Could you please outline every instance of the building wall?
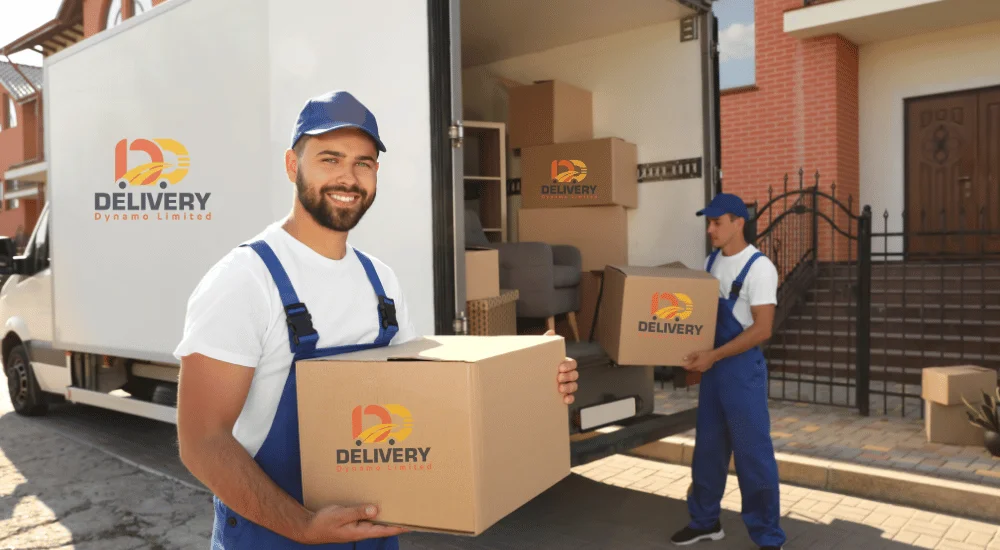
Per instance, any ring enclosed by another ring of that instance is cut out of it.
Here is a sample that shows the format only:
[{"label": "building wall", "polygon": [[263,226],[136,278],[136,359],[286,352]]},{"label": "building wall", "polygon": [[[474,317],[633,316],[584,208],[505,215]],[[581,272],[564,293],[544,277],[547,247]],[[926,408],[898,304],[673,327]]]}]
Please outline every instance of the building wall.
[{"label": "building wall", "polygon": [[[83,0],[83,7],[84,36],[89,37],[105,29],[105,25],[107,18],[107,13],[111,0]],[[168,0],[151,0],[154,7]],[[128,0],[124,0],[122,4],[127,4]]]},{"label": "building wall", "polygon": [[[1000,85],[1000,21],[959,28],[896,40],[864,45],[861,50],[860,77],[860,110],[862,123],[860,129],[861,162],[860,173],[865,184],[861,191],[862,202],[872,205],[877,218],[887,209],[890,214],[889,231],[901,231],[904,196],[905,143],[904,138],[904,99],[941,93]],[[889,242],[890,250],[897,249],[900,243]],[[882,228],[882,220],[878,219],[875,224],[876,230]]]},{"label": "building wall", "polygon": [[[783,16],[786,11],[802,7],[802,0],[755,0],[756,56],[756,83],[752,87],[724,92],[721,103],[723,190],[741,195],[748,202],[758,201],[762,208],[767,201],[770,187],[776,197],[783,192],[786,174],[789,188],[799,187],[799,167],[805,171],[804,186],[816,185],[815,174],[819,170],[821,190],[830,194],[831,183],[836,183],[836,197],[846,204],[849,194],[856,209],[859,197],[858,105],[858,47],[838,35],[799,41],[783,31]],[[829,258],[832,238],[821,222],[819,240],[824,256]],[[838,246],[836,259],[846,259],[847,246]],[[830,203],[819,204],[829,215]],[[846,217],[838,216],[837,222],[846,226]],[[776,256],[779,252],[764,251]]]}]

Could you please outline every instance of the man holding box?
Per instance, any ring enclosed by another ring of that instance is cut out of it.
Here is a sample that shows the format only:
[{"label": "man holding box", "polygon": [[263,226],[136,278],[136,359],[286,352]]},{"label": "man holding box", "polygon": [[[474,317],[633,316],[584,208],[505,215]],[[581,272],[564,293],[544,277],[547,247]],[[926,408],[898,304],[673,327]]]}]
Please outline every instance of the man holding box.
[{"label": "man holding box", "polygon": [[[374,115],[348,92],[333,92],[309,100],[299,116],[285,160],[287,175],[298,191],[291,213],[224,257],[205,275],[189,299],[183,338],[174,352],[181,362],[178,402],[178,436],[182,462],[216,494],[212,549],[255,548],[284,549],[301,548],[386,550],[398,548],[397,536],[404,529],[374,524],[377,508],[371,505],[308,510],[303,506],[295,375],[295,361],[402,343],[416,337],[399,284],[391,268],[347,244],[348,234],[375,200],[378,151],[385,151]],[[557,386],[567,404],[573,401],[577,377],[575,360],[567,359],[558,366]]]},{"label": "man holding box", "polygon": [[721,281],[714,349],[693,353],[685,358],[684,369],[702,374],[699,393],[695,448],[692,463],[692,487],[687,498],[691,522],[671,539],[674,544],[683,546],[704,540],[721,540],[725,536],[720,521],[720,503],[724,493],[730,460],[733,455],[742,498],[742,516],[751,538],[761,549],[780,549],[787,538],[780,526],[779,483],[770,429],[768,405],[768,375],[766,362],[759,345],[770,338],[776,302],[778,275],[774,265],[755,247],[745,241],[743,230],[750,215],[741,198],[731,194],[718,194],[698,215],[708,218],[708,233],[716,250],[706,259],[706,270]]}]

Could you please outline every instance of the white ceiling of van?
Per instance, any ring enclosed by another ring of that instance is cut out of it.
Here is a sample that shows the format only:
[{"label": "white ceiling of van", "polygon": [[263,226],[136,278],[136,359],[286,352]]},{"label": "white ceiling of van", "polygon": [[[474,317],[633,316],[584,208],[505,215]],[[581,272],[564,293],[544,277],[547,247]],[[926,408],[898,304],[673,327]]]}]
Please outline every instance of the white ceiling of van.
[{"label": "white ceiling of van", "polygon": [[516,56],[542,51],[577,42],[679,19],[696,13],[673,0],[461,0],[462,46],[464,67],[480,65]]}]

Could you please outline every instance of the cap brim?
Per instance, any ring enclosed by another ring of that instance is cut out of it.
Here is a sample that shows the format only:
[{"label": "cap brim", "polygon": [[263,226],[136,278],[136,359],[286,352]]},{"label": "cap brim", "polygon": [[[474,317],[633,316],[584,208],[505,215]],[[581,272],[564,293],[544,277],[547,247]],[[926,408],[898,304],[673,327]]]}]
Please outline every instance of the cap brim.
[{"label": "cap brim", "polygon": [[723,209],[717,208],[708,207],[702,210],[701,210],[696,213],[697,216],[704,216],[710,218],[717,218],[722,216],[726,213]]},{"label": "cap brim", "polygon": [[356,128],[362,130],[373,139],[376,143],[378,150],[382,152],[386,152],[386,148],[380,139],[360,125],[347,123],[342,123],[333,125],[314,128],[302,133],[306,135],[317,135],[344,128]]}]

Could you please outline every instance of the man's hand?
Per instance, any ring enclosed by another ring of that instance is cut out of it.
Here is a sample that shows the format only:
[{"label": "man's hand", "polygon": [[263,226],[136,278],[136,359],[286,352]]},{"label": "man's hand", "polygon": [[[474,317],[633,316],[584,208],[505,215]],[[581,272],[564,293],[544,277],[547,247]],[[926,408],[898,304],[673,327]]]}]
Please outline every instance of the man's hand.
[{"label": "man's hand", "polygon": [[396,536],[408,532],[406,528],[377,525],[369,521],[376,517],[378,510],[374,505],[368,505],[353,507],[343,507],[334,505],[323,508],[312,514],[302,533],[295,537],[299,543],[308,544],[341,543],[360,541],[366,539]]},{"label": "man's hand", "polygon": [[[575,400],[574,394],[578,388],[576,381],[580,377],[577,368],[577,363],[573,358],[566,357],[559,365],[559,373],[557,377],[558,390],[563,396],[564,403],[568,405],[573,403]],[[548,330],[544,336],[554,336],[556,333],[552,330]]]},{"label": "man's hand", "polygon": [[716,361],[716,354],[714,350],[701,351],[693,352],[684,357],[682,367],[689,371],[703,373],[713,366]]}]

